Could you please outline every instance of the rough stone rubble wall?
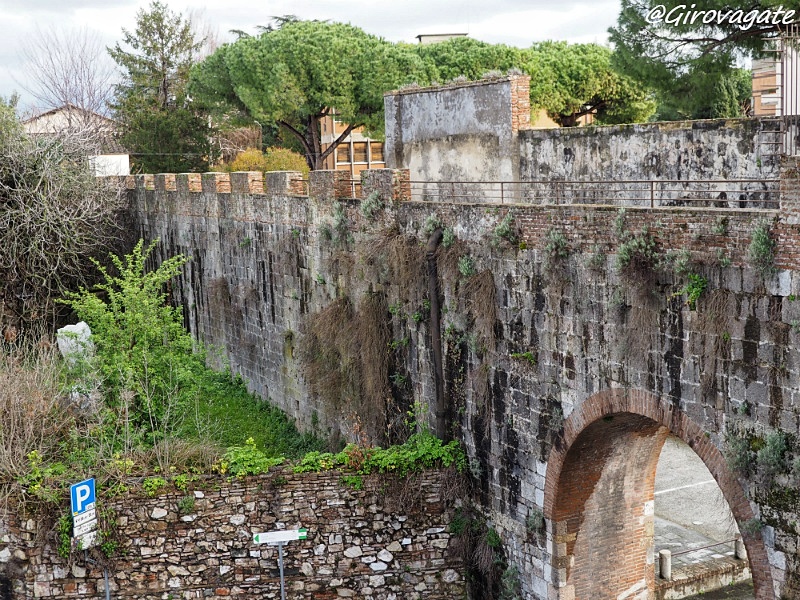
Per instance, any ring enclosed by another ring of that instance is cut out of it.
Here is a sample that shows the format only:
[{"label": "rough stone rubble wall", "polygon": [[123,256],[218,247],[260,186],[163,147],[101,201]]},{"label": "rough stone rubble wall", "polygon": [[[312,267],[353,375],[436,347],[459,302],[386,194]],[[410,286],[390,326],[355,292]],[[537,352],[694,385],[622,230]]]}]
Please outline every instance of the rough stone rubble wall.
[{"label": "rough stone rubble wall", "polygon": [[[449,552],[450,537],[447,527],[452,515],[452,499],[442,498],[442,473],[428,472],[415,481],[404,505],[396,494],[403,482],[375,476],[364,477],[364,490],[356,490],[342,483],[338,473],[296,475],[287,470],[263,476],[231,481],[206,479],[191,484],[198,490],[99,502],[100,511],[113,510],[117,524],[116,538],[120,545],[109,571],[111,597],[138,600],[246,597],[280,598],[276,547],[252,544],[253,533],[303,527],[308,529],[308,539],[288,543],[284,548],[287,597],[309,599],[352,597],[377,599],[414,598],[448,599],[465,595],[460,563]],[[13,552],[3,555],[2,573],[8,576],[12,567],[24,569],[14,577],[16,598],[97,598],[105,593],[103,569],[86,564],[81,556],[75,556],[70,565],[56,554],[52,535],[39,530],[40,524],[31,518],[5,532],[3,542],[14,537]]]}]

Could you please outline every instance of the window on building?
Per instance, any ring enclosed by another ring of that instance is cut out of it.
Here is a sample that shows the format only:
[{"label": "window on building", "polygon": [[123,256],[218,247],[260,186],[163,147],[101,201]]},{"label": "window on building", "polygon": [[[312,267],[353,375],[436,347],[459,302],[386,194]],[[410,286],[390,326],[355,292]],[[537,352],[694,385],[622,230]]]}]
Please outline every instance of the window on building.
[{"label": "window on building", "polygon": [[353,144],[353,163],[367,163],[367,142],[357,142]]},{"label": "window on building", "polygon": [[349,145],[341,145],[336,149],[337,159],[337,163],[350,163],[350,158]]},{"label": "window on building", "polygon": [[383,144],[378,142],[371,142],[371,162],[384,162],[383,148]]}]

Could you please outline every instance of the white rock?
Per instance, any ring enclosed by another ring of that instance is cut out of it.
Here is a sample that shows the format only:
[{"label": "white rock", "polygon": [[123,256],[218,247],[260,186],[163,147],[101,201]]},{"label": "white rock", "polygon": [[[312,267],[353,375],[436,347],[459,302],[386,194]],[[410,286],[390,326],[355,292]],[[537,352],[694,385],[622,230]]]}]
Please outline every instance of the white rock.
[{"label": "white rock", "polygon": [[168,565],[167,570],[174,576],[187,576],[191,573],[186,569],[178,565]]},{"label": "white rock", "polygon": [[370,564],[370,568],[374,571],[382,571],[387,570],[388,566],[386,563],[379,561],[377,561]]},{"label": "white rock", "polygon": [[182,584],[181,578],[175,577],[174,578],[170,578],[167,583],[168,587],[173,588],[180,588]]},{"label": "white rock", "polygon": [[411,538],[403,538],[401,542],[401,543],[403,546],[410,545],[412,541]]},{"label": "white rock", "polygon": [[362,556],[363,552],[360,546],[351,546],[344,551],[345,556],[349,558],[356,558]]},{"label": "white rock", "polygon": [[165,517],[168,513],[168,511],[164,509],[159,507],[155,507],[151,513],[151,518],[154,519],[161,519]]},{"label": "white rock", "polygon": [[203,499],[205,496],[204,492],[200,491],[194,491],[194,497],[197,499]]},{"label": "white rock", "polygon": [[220,565],[219,569],[220,575],[224,575],[231,571],[232,567],[228,565]]},{"label": "white rock", "polygon": [[87,323],[82,321],[74,325],[68,325],[57,330],[57,345],[60,352],[66,362],[73,364],[79,361],[87,358],[93,354],[94,350],[93,344],[91,340],[91,331]]},{"label": "white rock", "polygon": [[246,520],[246,519],[245,515],[238,514],[236,515],[232,515],[229,520],[230,523],[234,525],[242,525]]},{"label": "white rock", "polygon": [[425,531],[425,535],[429,535],[441,533],[445,530],[443,527],[437,527],[435,528],[430,528]]},{"label": "white rock", "polygon": [[313,566],[309,563],[306,562],[301,564],[300,570],[303,574],[309,577],[313,575],[314,575],[314,570]]},{"label": "white rock", "polygon": [[400,543],[396,541],[393,541],[388,545],[386,549],[391,552],[398,552],[402,550],[402,547]]},{"label": "white rock", "polygon": [[447,583],[452,583],[460,581],[461,577],[459,573],[452,569],[448,569],[444,571],[442,576],[442,580]]},{"label": "white rock", "polygon": [[185,515],[181,517],[181,521],[184,522],[190,522],[194,521],[197,517],[196,515]]},{"label": "white rock", "polygon": [[11,553],[10,549],[7,547],[0,550],[0,562],[8,562],[11,557]]},{"label": "white rock", "polygon": [[341,597],[351,597],[355,596],[355,592],[353,590],[346,588],[340,588],[338,589],[337,590],[337,594]]},{"label": "white rock", "polygon": [[80,579],[84,578],[86,575],[86,569],[77,565],[73,565],[71,571],[74,578]]},{"label": "white rock", "polygon": [[382,575],[371,575],[369,578],[369,585],[374,588],[375,587],[381,587],[385,585],[385,577]]},{"label": "white rock", "polygon": [[383,548],[377,555],[378,559],[384,562],[389,563],[393,560],[393,554],[387,550]]}]

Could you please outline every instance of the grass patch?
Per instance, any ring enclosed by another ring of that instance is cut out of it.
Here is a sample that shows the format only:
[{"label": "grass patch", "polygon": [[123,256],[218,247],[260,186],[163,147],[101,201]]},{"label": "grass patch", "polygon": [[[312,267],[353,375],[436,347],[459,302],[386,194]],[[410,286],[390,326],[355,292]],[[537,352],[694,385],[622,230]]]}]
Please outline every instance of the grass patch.
[{"label": "grass patch", "polygon": [[[229,371],[221,372],[206,370],[200,382],[200,391],[197,403],[197,421],[208,424],[207,437],[223,448],[241,445],[250,439],[269,457],[297,458],[310,451],[323,449],[326,445],[324,441],[310,433],[300,433],[294,424],[283,411],[250,393],[240,377],[231,375]],[[185,437],[196,437],[198,430],[183,431]]]}]

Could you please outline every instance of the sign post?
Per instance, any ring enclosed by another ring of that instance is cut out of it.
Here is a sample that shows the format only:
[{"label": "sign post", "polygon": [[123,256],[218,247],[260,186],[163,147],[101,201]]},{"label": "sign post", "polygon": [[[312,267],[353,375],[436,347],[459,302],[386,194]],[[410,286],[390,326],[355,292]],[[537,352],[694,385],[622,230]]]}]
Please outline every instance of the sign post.
[{"label": "sign post", "polygon": [[96,495],[95,480],[91,478],[70,486],[71,509],[73,520],[73,535],[80,549],[86,550],[94,545],[97,537]]},{"label": "sign post", "polygon": [[285,591],[284,573],[283,546],[290,541],[307,539],[307,529],[304,528],[296,530],[280,530],[253,534],[253,544],[266,544],[278,547],[278,558],[280,577],[281,600],[286,600]]}]

